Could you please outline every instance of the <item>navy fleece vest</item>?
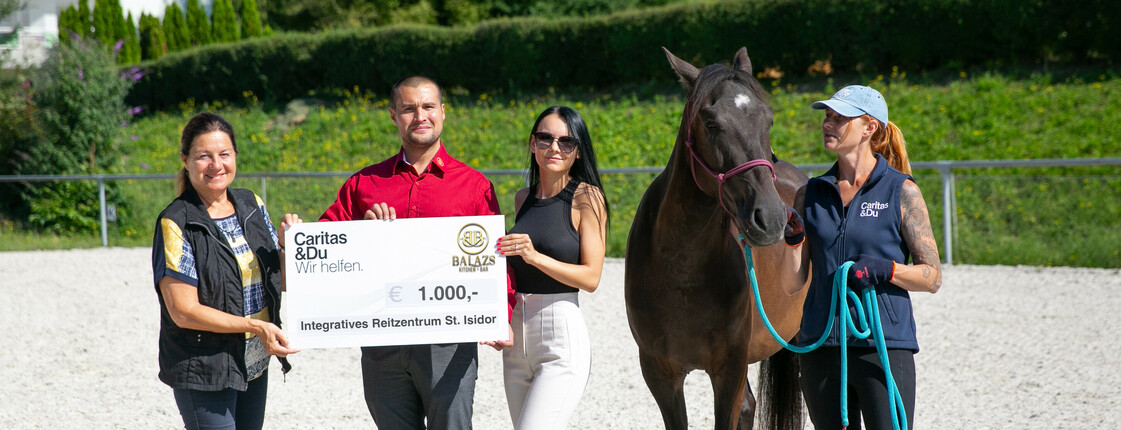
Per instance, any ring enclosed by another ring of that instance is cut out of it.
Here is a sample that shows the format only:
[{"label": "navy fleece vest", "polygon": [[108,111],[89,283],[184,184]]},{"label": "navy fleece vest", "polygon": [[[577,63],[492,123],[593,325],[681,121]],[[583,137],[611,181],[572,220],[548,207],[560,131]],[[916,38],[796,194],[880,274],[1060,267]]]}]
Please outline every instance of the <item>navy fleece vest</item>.
[{"label": "navy fleece vest", "polygon": [[[806,232],[812,266],[812,281],[804,304],[801,328],[797,341],[798,345],[810,345],[821,337],[828,321],[834,273],[841,264],[863,254],[888,259],[905,265],[911,257],[901,235],[900,191],[903,183],[911,177],[890,167],[885,159],[876,154],[877,163],[867,181],[845,209],[836,183],[837,165],[821,176],[811,179],[806,186],[804,210]],[[919,351],[911,303],[908,292],[890,283],[884,283],[875,287],[887,347]],[[839,346],[839,319],[835,316],[833,327],[824,346]],[[875,347],[872,337],[862,340],[850,338],[848,346]],[[853,306],[844,300],[850,313],[855,319],[857,314]]]}]

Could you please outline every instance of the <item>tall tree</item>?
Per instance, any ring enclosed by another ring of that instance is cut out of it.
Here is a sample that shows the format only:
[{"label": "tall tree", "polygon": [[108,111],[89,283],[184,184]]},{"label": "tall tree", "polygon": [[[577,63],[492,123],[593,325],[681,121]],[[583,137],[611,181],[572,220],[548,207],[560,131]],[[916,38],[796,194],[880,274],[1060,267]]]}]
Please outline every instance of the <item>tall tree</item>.
[{"label": "tall tree", "polygon": [[212,43],[211,27],[209,18],[206,13],[197,0],[187,0],[186,21],[190,36],[190,44],[193,46],[202,46]]},{"label": "tall tree", "polygon": [[165,8],[165,12],[163,20],[163,31],[167,41],[168,52],[175,52],[187,49],[190,45],[190,37],[185,18],[182,12],[175,3],[171,3]]},{"label": "tall tree", "polygon": [[93,35],[110,51],[119,50],[123,48],[123,44],[126,39],[124,17],[122,8],[120,4],[119,0],[95,0],[95,7],[93,13],[94,20],[93,27]]},{"label": "tall tree", "polygon": [[117,27],[113,25],[114,21],[112,15],[113,11],[109,4],[110,0],[95,0],[92,15],[92,19],[93,35],[105,46],[111,47],[116,41],[115,33],[117,32]]},{"label": "tall tree", "polygon": [[89,8],[88,0],[79,0],[78,5],[78,17],[79,26],[77,30],[79,35],[83,37],[87,37],[91,34],[92,18],[91,12]]},{"label": "tall tree", "polygon": [[114,43],[126,41],[127,39],[125,20],[125,14],[120,3],[120,0],[109,0],[110,13],[111,13],[110,19],[114,29]]},{"label": "tall tree", "polygon": [[213,29],[214,41],[219,42],[231,42],[240,39],[240,32],[235,11],[230,0],[215,0],[213,7]]},{"label": "tall tree", "polygon": [[139,25],[141,41],[142,55],[142,60],[153,60],[161,57],[168,52],[166,39],[159,19],[142,12]]},{"label": "tall tree", "polygon": [[141,62],[141,57],[139,37],[131,12],[129,12],[123,23],[125,23],[121,31],[124,36],[124,43],[117,60],[118,64],[135,64]]},{"label": "tall tree", "polygon": [[[79,29],[78,11],[74,5],[71,5],[60,12],[58,18],[58,33],[60,40],[64,42],[71,39],[70,34],[79,34]],[[0,44],[4,43],[8,38],[13,36],[17,32],[13,31],[12,33],[5,35],[0,35]],[[3,16],[3,12],[0,10],[0,16]],[[13,0],[0,0],[6,2]]]},{"label": "tall tree", "polygon": [[240,14],[242,22],[242,37],[245,38],[259,37],[263,35],[262,25],[256,1],[254,0],[242,0],[241,5]]}]

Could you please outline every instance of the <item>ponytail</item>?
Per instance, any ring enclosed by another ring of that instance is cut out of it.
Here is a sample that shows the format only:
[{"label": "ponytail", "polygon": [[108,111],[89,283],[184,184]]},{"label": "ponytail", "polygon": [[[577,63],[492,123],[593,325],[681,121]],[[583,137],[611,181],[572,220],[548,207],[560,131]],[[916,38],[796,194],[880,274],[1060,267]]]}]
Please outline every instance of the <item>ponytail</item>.
[{"label": "ponytail", "polygon": [[[888,121],[885,127],[879,128],[871,138],[871,147],[872,151],[881,155],[888,161],[890,166],[903,173],[909,175],[911,174],[911,168],[908,156],[906,150],[906,144],[902,131],[893,123]],[[869,116],[867,120],[877,121]]]},{"label": "ponytail", "polygon": [[185,167],[180,169],[175,178],[175,185],[177,196],[182,195],[190,184],[189,174]]}]

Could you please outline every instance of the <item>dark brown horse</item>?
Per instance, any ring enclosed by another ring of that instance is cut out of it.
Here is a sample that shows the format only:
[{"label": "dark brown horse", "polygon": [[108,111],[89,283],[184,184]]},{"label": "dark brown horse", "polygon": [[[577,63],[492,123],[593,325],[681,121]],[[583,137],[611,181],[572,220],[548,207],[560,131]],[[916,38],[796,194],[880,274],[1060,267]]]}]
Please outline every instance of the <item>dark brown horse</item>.
[{"label": "dark brown horse", "polygon": [[735,54],[733,67],[710,65],[700,70],[665,50],[668,60],[689,91],[674,149],[665,170],[653,180],[638,207],[627,245],[625,291],[629,324],[638,345],[643,376],[661,411],[667,429],[687,429],[683,384],[687,373],[700,368],[708,373],[713,383],[716,429],[752,428],[756,403],[747,378],[749,364],[764,360],[760,374],[760,403],[765,428],[801,428],[801,402],[795,357],[776,343],[756,315],[743,249],[736,237],[741,234],[751,249],[764,306],[776,330],[789,340],[797,333],[805,292],[788,298],[776,282],[775,272],[787,217],[785,206],[793,206],[795,193],[807,180],[807,175],[788,163],[774,160],[769,135],[773,112],[765,91],[753,77],[751,64],[745,48]]}]

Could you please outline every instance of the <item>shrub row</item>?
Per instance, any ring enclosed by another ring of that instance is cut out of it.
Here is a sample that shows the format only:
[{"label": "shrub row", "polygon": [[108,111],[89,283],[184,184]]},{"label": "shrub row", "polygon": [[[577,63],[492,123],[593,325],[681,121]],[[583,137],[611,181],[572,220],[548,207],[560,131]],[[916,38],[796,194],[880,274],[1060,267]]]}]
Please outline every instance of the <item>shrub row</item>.
[{"label": "shrub row", "polygon": [[980,2],[965,0],[856,0],[840,2],[829,0],[742,0],[733,2],[680,4],[597,17],[553,19],[527,18],[493,20],[471,27],[402,26],[312,34],[290,34],[188,50],[143,65],[149,72],[131,91],[129,103],[153,107],[172,106],[182,101],[239,100],[246,91],[269,100],[283,100],[357,86],[383,92],[399,78],[412,74],[431,75],[446,86],[478,91],[584,87],[607,88],[618,84],[672,81],[660,45],[697,64],[727,61],[740,46],[747,46],[757,71],[776,67],[788,76],[802,76],[813,63],[827,60],[835,73],[883,73],[896,66],[912,72],[944,68],[1035,66],[1050,64],[1113,64],[1121,58],[1121,46],[1112,37],[1121,32],[1121,4],[1111,0],[1086,0],[1075,8],[1060,0],[992,0]]}]

